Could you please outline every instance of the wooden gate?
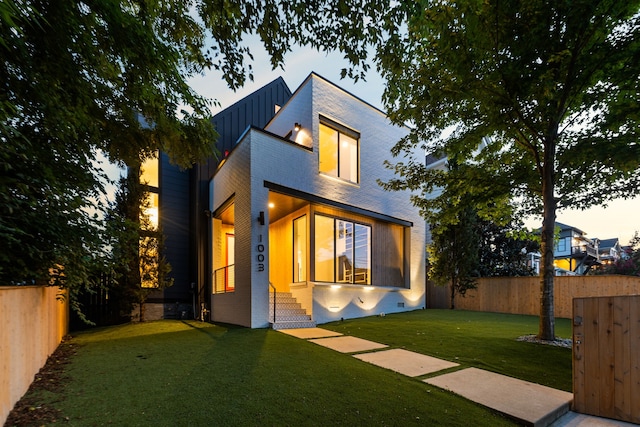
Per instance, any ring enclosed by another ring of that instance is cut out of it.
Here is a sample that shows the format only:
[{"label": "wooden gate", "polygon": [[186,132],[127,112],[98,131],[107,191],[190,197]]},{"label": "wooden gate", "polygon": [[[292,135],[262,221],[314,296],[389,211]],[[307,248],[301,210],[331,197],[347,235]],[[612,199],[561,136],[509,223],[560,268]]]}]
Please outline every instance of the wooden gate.
[{"label": "wooden gate", "polygon": [[591,298],[577,298],[573,300],[573,411],[635,423],[640,423],[640,295],[634,296],[601,297]]}]

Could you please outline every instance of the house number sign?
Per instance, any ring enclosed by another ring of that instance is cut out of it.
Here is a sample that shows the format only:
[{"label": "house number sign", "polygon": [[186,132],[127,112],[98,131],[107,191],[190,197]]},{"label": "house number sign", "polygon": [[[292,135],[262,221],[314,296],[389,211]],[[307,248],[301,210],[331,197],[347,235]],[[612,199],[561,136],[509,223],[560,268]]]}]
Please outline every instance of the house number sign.
[{"label": "house number sign", "polygon": [[257,271],[262,273],[265,269],[264,265],[265,255],[264,256],[265,247],[263,243],[262,234],[258,234],[258,243],[256,247],[257,253],[256,259],[257,261]]}]

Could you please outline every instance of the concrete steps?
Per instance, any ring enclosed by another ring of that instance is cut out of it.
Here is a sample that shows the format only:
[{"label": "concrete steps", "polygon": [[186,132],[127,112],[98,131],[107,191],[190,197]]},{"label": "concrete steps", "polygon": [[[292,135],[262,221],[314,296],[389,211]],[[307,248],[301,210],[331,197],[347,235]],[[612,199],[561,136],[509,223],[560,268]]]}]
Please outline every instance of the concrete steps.
[{"label": "concrete steps", "polygon": [[279,292],[275,293],[276,304],[275,322],[273,318],[274,309],[273,306],[274,302],[273,300],[274,294],[270,292],[269,299],[269,319],[272,329],[277,330],[287,329],[310,328],[316,327],[316,323],[311,318],[292,295],[291,293]]}]

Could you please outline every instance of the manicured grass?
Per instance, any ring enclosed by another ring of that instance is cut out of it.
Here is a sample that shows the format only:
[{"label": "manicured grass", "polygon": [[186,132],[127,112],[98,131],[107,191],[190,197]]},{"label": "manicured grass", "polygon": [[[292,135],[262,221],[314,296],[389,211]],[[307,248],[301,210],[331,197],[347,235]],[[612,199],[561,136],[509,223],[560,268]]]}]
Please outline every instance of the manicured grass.
[{"label": "manicured grass", "polygon": [[[572,372],[571,349],[525,342],[517,342],[516,337],[538,333],[538,317],[517,315],[451,310],[419,310],[413,312],[337,322],[322,326],[328,329],[378,342],[459,363],[467,367],[471,366],[534,382],[570,392],[572,388]],[[556,319],[556,337],[571,338],[571,324],[569,319]]]},{"label": "manicured grass", "polygon": [[[499,426],[513,423],[487,409],[420,381],[365,363],[347,355],[271,330],[253,330],[224,325],[177,321],[160,321],[94,330],[78,334],[71,343],[79,348],[66,369],[69,379],[59,393],[40,392],[39,400],[56,406],[72,426],[116,425],[120,426],[289,425],[390,425]],[[415,312],[339,322],[322,326],[345,333],[455,361],[466,366],[476,366],[543,383],[557,377],[559,383],[571,383],[570,350],[513,341],[517,336],[536,332],[535,318],[481,313],[422,310]]]}]

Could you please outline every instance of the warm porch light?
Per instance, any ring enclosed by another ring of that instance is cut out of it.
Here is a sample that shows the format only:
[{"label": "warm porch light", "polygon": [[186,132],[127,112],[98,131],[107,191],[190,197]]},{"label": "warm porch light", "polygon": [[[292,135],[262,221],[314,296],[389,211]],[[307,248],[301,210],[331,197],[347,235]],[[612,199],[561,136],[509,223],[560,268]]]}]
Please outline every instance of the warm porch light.
[{"label": "warm porch light", "polygon": [[275,207],[275,204],[272,202],[271,201],[268,205],[269,208],[271,209]]},{"label": "warm porch light", "polygon": [[302,128],[301,124],[296,122],[294,126],[294,129],[297,133]]}]

